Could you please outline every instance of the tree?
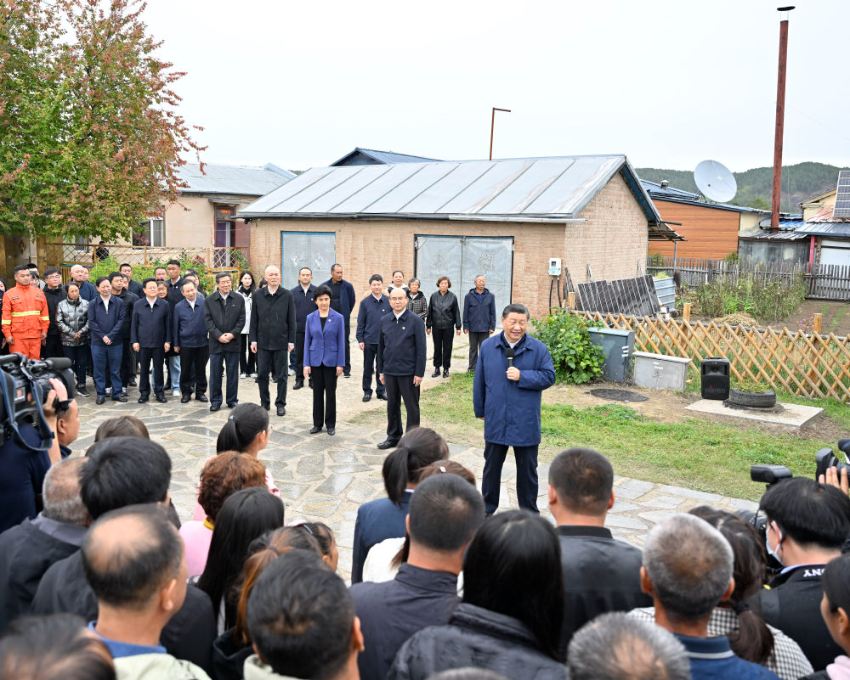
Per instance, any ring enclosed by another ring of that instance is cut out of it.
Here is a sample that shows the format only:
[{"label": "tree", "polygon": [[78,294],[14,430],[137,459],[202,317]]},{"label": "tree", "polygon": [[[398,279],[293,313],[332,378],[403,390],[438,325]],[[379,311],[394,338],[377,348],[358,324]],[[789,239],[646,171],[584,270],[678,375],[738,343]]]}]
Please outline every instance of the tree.
[{"label": "tree", "polygon": [[177,174],[182,154],[203,150],[192,140],[190,126],[176,112],[180,99],[171,88],[184,74],[153,55],[160,44],[148,35],[141,17],[146,5],[139,0],[1,0],[0,5],[0,231],[45,235],[126,237],[142,217],[159,213],[162,205],[177,200],[181,183]]}]

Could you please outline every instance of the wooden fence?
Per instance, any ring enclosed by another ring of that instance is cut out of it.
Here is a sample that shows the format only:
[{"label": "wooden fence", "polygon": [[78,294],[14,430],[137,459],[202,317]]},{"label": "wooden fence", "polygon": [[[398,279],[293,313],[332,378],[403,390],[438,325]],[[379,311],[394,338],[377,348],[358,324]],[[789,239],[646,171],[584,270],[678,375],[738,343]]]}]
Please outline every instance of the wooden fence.
[{"label": "wooden fence", "polygon": [[579,311],[573,312],[612,328],[635,331],[635,349],[658,354],[691,358],[697,370],[703,359],[709,357],[725,357],[730,360],[732,377],[739,381],[753,381],[798,395],[816,398],[832,398],[842,401],[850,401],[850,337],[838,337],[832,334],[793,332],[786,329],[752,328],[722,324],[671,320]]},{"label": "wooden fence", "polygon": [[850,266],[828,265],[817,265],[809,277],[809,298],[817,299],[845,301],[850,300]]}]

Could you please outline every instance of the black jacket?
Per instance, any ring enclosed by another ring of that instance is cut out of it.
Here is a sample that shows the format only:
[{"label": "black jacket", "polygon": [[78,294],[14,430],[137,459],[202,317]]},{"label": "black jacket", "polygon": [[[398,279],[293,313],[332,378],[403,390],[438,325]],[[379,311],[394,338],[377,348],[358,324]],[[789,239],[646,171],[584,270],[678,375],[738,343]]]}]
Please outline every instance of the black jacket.
[{"label": "black jacket", "polygon": [[[162,630],[161,643],[172,656],[197,664],[209,673],[212,667],[211,658],[212,644],[216,634],[216,621],[211,601],[207,593],[189,584],[184,604]],[[88,622],[96,620],[98,611],[97,600],[86,580],[80,551],[54,564],[48,569],[39,585],[33,604],[32,613],[38,615],[66,612],[76,614]]]},{"label": "black jacket", "polygon": [[291,291],[281,286],[272,295],[268,287],[259,289],[253,293],[249,337],[251,343],[257,343],[258,349],[267,350],[286,350],[289,343],[294,344],[296,339],[296,314],[294,297]]},{"label": "black jacket", "polygon": [[135,295],[140,299],[145,297],[144,291],[142,286],[140,282],[133,279],[130,279],[127,285],[127,290]]},{"label": "black jacket", "polygon": [[168,284],[168,292],[167,299],[173,308],[177,303],[184,299],[182,292],[182,286],[184,282],[184,278],[180,277],[176,283],[172,283],[170,279],[166,279],[166,283]]},{"label": "black jacket", "polygon": [[402,646],[387,676],[388,680],[423,680],[440,671],[470,667],[485,668],[512,680],[567,680],[566,667],[540,651],[532,632],[520,620],[468,604],[459,604],[447,625],[429,627],[417,633]]},{"label": "black jacket", "polygon": [[615,539],[607,528],[576,526],[558,526],[557,530],[560,540],[565,591],[564,622],[561,648],[564,654],[573,635],[585,624],[600,614],[608,612],[629,611],[635,608],[652,606],[652,599],[640,590],[640,570],[642,563],[642,551],[636,547]]},{"label": "black jacket", "polygon": [[392,311],[381,319],[377,359],[378,373],[397,376],[424,376],[427,350],[424,322],[410,310],[405,310],[398,320]]},{"label": "black jacket", "polygon": [[457,594],[457,577],[451,573],[428,570],[402,563],[394,580],[379,583],[365,582],[352,585],[350,591],[365,640],[369,640],[365,650],[358,655],[359,676],[364,680],[383,680],[401,646],[416,633],[429,626],[446,625],[460,600]]},{"label": "black jacket", "polygon": [[239,646],[234,640],[233,634],[234,629],[230,628],[216,638],[213,644],[212,656],[213,670],[212,677],[216,680],[243,680],[244,661],[254,652],[252,645]]},{"label": "black jacket", "polygon": [[426,320],[426,328],[450,329],[454,325],[458,331],[462,329],[462,321],[457,298],[451,291],[447,291],[444,296],[438,291],[431,295],[428,308],[428,314]]},{"label": "black jacket", "polygon": [[314,299],[314,293],[316,286],[310,284],[306,295],[300,283],[290,290],[293,295],[296,313],[296,331],[299,333],[305,333],[306,318],[309,314],[318,309]]},{"label": "black jacket", "polygon": [[387,296],[382,294],[380,299],[376,299],[371,293],[360,302],[357,320],[356,335],[357,343],[361,342],[368,345],[377,345],[379,340],[380,326],[381,320],[384,316],[392,311],[389,304],[389,300]]},{"label": "black jacket", "polygon": [[[222,304],[222,295],[217,291],[206,298],[204,308],[204,316],[207,330],[209,334],[209,353],[213,354],[240,351],[240,336],[245,323],[245,300],[241,295],[232,290],[227,297],[226,304]],[[230,333],[234,334],[234,339],[227,343],[220,343],[218,338],[225,333]]]},{"label": "black jacket", "polygon": [[120,296],[114,296],[121,300],[125,307],[126,312],[120,336],[122,340],[131,338],[131,330],[132,316],[135,304],[139,298],[131,292],[125,289],[122,292]]},{"label": "black jacket", "polygon": [[137,301],[132,308],[131,333],[130,338],[132,343],[138,343],[143,348],[155,348],[162,347],[166,342],[171,343],[173,334],[172,327],[172,316],[171,307],[167,301],[157,297],[152,309],[146,297]]},{"label": "black jacket", "polygon": [[79,546],[68,543],[52,536],[39,529],[31,520],[27,519],[21,524],[5,531],[0,537],[0,582],[3,586],[0,590],[0,632],[10,622],[16,618],[30,613],[30,608],[40,581],[45,573],[51,565],[69,556],[78,550]]},{"label": "black jacket", "polygon": [[797,642],[815,671],[822,670],[844,652],[833,640],[821,616],[820,605],[823,595],[821,579],[825,564],[796,567],[778,575],[767,587],[759,591],[749,602],[751,609],[766,622],[782,631]]},{"label": "black jacket", "polygon": [[67,297],[64,286],[59,285],[56,289],[51,289],[47,286],[44,287],[43,292],[47,302],[50,322],[47,334],[51,336],[60,335],[60,329],[56,321],[58,304]]}]

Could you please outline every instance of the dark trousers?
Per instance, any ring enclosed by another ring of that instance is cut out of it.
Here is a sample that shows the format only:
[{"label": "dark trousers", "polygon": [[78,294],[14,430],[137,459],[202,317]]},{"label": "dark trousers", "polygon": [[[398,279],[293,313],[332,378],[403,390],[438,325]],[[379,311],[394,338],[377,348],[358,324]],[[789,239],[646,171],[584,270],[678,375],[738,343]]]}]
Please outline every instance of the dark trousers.
[{"label": "dark trousers", "polygon": [[387,439],[398,441],[402,436],[401,414],[400,405],[402,398],[407,412],[406,432],[420,425],[420,413],[419,404],[420,388],[413,385],[413,375],[397,376],[384,374],[386,385],[388,426],[387,431]]},{"label": "dark trousers", "polygon": [[139,360],[141,364],[139,382],[139,390],[141,398],[148,398],[151,392],[150,375],[151,362],[153,363],[154,385],[154,390],[155,394],[159,395],[163,394],[164,389],[163,368],[165,352],[164,347],[162,345],[152,348],[144,347],[140,347]]},{"label": "dark trousers", "polygon": [[453,327],[445,328],[438,328],[434,327],[432,330],[434,347],[433,364],[435,368],[442,368],[446,370],[450,369],[451,365],[451,357],[455,330]]},{"label": "dark trousers", "polygon": [[122,353],[122,362],[120,372],[122,384],[126,386],[132,381],[134,381],[136,376],[135,372],[136,366],[136,356],[129,338],[122,339],[123,346]]},{"label": "dark trousers", "polygon": [[91,349],[93,364],[94,381],[97,397],[106,397],[107,380],[112,383],[112,399],[116,400],[122,395],[122,385],[120,377],[120,368],[122,353],[122,345],[119,341],[109,345],[92,345]]},{"label": "dark trousers", "polygon": [[295,349],[296,355],[295,369],[296,373],[295,379],[296,383],[303,383],[304,378],[303,375],[303,367],[304,346],[306,333],[300,330],[296,335]]},{"label": "dark trousers", "polygon": [[345,339],[345,356],[344,375],[350,375],[351,371],[350,350],[350,343],[349,339],[350,333],[350,324],[349,317],[345,317],[344,327]]},{"label": "dark trousers", "polygon": [[475,371],[480,346],[490,336],[489,332],[477,332],[469,331],[469,371]]},{"label": "dark trousers", "polygon": [[82,345],[78,346],[63,346],[63,352],[66,357],[72,361],[72,369],[76,375],[76,387],[84,387],[86,382],[86,369],[88,361],[89,351],[88,345]]},{"label": "dark trousers", "polygon": [[376,364],[378,344],[365,344],[363,352],[364,354],[364,365],[362,383],[364,394],[372,395],[372,380],[373,372],[375,375],[376,391],[378,395],[386,395],[386,389],[384,385],[380,383],[377,372]]},{"label": "dark trousers", "polygon": [[210,401],[212,405],[221,405],[223,399],[222,390],[222,374],[226,369],[227,379],[226,377],[227,405],[234,405],[238,403],[239,359],[239,352],[232,351],[215,353],[209,355],[210,373],[209,379]]},{"label": "dark trousers", "polygon": [[288,372],[288,357],[289,353],[287,348],[276,350],[266,350],[258,348],[257,354],[258,362],[258,383],[261,405],[267,408],[270,404],[269,381],[269,371],[273,370],[277,386],[275,405],[283,408],[286,404],[286,399]]},{"label": "dark trousers", "polygon": [[65,356],[61,339],[61,335],[57,334],[58,335],[48,335],[41,351],[41,358],[61,357]]},{"label": "dark trousers", "polygon": [[[538,459],[538,445],[522,447],[513,446],[517,469],[516,481],[518,502],[521,509],[540,514],[537,507],[538,485],[537,465]],[[509,446],[485,441],[484,455],[485,459],[485,465],[482,478],[482,492],[485,502],[485,509],[487,513],[495,512],[499,505],[500,487],[502,469]]]},{"label": "dark trousers", "polygon": [[206,373],[206,369],[209,358],[209,352],[208,345],[198,347],[181,347],[182,365],[180,387],[182,395],[191,395],[193,384],[196,398],[205,395],[208,387]]},{"label": "dark trousers", "polygon": [[328,428],[335,428],[336,416],[336,392],[337,382],[336,367],[323,366],[311,366],[311,376],[313,380],[313,425],[320,428],[324,425]]},{"label": "dark trousers", "polygon": [[249,375],[256,373],[256,356],[250,349],[249,334],[241,334],[240,339],[240,372]]}]

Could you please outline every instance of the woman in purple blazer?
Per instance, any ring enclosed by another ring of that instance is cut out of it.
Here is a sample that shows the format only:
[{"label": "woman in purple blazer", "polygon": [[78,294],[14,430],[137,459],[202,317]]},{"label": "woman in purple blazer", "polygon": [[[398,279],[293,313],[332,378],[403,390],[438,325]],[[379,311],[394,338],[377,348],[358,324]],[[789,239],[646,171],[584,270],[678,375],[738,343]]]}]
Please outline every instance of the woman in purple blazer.
[{"label": "woman in purple blazer", "polygon": [[306,317],[303,366],[305,380],[312,378],[313,388],[313,418],[314,426],[310,431],[311,435],[320,432],[325,424],[329,435],[335,435],[337,377],[342,374],[345,361],[345,321],[343,316],[330,308],[331,292],[329,286],[321,285],[314,291],[313,298],[319,309]]}]

